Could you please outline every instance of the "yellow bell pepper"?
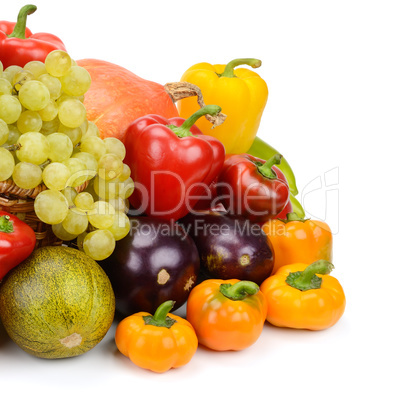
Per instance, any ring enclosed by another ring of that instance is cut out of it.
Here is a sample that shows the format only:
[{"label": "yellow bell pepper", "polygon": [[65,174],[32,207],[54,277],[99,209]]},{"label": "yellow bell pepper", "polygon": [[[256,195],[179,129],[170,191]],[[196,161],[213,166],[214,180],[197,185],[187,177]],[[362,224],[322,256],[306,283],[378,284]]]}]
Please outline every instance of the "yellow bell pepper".
[{"label": "yellow bell pepper", "polygon": [[[188,82],[199,87],[206,104],[215,104],[220,106],[227,117],[224,123],[211,129],[211,123],[204,117],[197,121],[197,125],[204,134],[212,136],[218,139],[224,144],[226,153],[233,154],[246,153],[250,148],[256,136],[268,97],[268,88],[266,83],[257,73],[245,68],[234,68],[240,65],[248,65],[255,69],[261,65],[261,61],[257,59],[234,59],[226,65],[203,63],[195,64],[186,71],[181,78],[181,82]],[[178,101],[177,106],[181,117],[187,118],[200,108],[195,97],[189,97]]]},{"label": "yellow bell pepper", "polygon": [[275,326],[311,330],[322,330],[330,327],[337,323],[344,313],[346,302],[343,288],[337,279],[329,275],[334,267],[331,263],[325,260],[318,260],[310,265],[299,263],[283,266],[273,275],[269,277],[261,284],[260,289],[264,295],[268,304],[267,321]]}]

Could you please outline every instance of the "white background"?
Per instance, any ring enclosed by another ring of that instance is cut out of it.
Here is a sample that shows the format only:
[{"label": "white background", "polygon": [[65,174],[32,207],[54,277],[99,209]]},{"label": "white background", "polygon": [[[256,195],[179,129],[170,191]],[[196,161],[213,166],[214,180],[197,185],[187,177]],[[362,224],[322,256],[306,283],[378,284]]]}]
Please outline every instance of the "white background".
[{"label": "white background", "polygon": [[[138,368],[117,352],[114,342],[115,324],[101,343],[89,352],[79,357],[54,361],[37,359],[20,350],[3,332],[0,338],[0,381],[2,397],[9,396],[16,400],[37,396],[45,400],[81,400],[103,396],[110,399],[184,401],[196,399],[217,400],[346,401],[371,397],[389,401],[401,400],[400,380],[401,332],[401,218],[400,149],[396,139],[401,136],[402,76],[401,45],[402,31],[400,2],[396,1],[228,1],[75,1],[62,2],[37,0],[37,13],[30,15],[28,25],[33,32],[51,32],[62,37],[73,59],[96,58],[120,64],[142,77],[163,84],[178,80],[186,69],[197,62],[224,63],[239,57],[261,58],[264,64],[257,71],[267,82],[270,94],[258,135],[282,152],[294,169],[307,215],[327,221],[334,231],[334,275],[343,285],[347,299],[346,313],[334,328],[319,332],[278,329],[267,324],[257,344],[241,352],[213,352],[200,348],[187,366],[159,375]],[[1,4],[1,19],[14,20],[24,1],[8,1]]]}]

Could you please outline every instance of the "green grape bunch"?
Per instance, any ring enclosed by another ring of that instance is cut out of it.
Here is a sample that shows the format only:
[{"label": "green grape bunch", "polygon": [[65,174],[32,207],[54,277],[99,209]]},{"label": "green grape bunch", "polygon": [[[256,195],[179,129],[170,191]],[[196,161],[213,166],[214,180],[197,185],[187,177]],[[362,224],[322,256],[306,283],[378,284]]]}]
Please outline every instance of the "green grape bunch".
[{"label": "green grape bunch", "polygon": [[32,61],[23,66],[10,66],[4,69],[0,61],[0,182],[11,179],[18,187],[29,190],[43,184],[47,187],[37,195],[34,202],[34,211],[41,221],[51,226],[54,235],[65,242],[76,241],[78,247],[95,260],[101,260],[110,256],[114,250],[116,242],[126,236],[130,229],[130,222],[126,214],[128,210],[128,197],[135,191],[130,169],[124,162],[126,151],[123,143],[115,138],[100,138],[100,133],[95,123],[87,120],[84,97],[91,85],[91,78],[86,69],[77,65],[67,52],[56,50],[48,54],[45,62]]}]

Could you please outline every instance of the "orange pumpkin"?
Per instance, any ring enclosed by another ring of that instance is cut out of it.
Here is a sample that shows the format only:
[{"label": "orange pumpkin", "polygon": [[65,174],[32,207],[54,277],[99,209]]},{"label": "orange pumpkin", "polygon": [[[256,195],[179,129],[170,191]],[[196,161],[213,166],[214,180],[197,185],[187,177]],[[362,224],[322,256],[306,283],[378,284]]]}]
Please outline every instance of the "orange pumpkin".
[{"label": "orange pumpkin", "polygon": [[84,67],[90,74],[92,82],[89,90],[85,95],[84,104],[86,108],[88,120],[94,122],[100,131],[101,138],[114,137],[124,142],[125,132],[129,124],[137,118],[149,114],[157,114],[167,118],[175,117],[179,115],[175,105],[171,98],[162,85],[139,77],[130,71],[118,65],[105,61],[94,59],[83,59],[76,61],[78,65]]}]

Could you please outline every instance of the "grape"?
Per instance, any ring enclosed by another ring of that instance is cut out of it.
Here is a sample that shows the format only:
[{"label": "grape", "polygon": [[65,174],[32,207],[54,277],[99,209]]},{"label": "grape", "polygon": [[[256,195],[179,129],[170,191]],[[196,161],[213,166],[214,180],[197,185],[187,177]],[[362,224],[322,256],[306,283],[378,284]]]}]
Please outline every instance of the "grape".
[{"label": "grape", "polygon": [[77,237],[77,235],[69,233],[65,230],[61,222],[60,224],[52,225],[52,230],[55,235],[60,239],[64,241],[70,241]]},{"label": "grape", "polygon": [[78,66],[72,66],[66,74],[60,77],[60,80],[63,92],[68,95],[75,96],[79,96],[83,95],[87,92],[89,88],[91,83],[91,79],[90,75],[86,69],[82,67]]},{"label": "grape", "polygon": [[63,190],[66,186],[66,184],[71,174],[69,168],[65,165],[61,163],[57,162],[53,162],[46,166],[43,171],[42,176],[44,184],[50,189],[55,190]]},{"label": "grape", "polygon": [[0,95],[0,118],[8,124],[15,123],[18,119],[21,113],[22,109],[21,105],[17,98],[13,96],[8,94],[3,94],[5,95]]},{"label": "grape", "polygon": [[89,193],[93,197],[94,201],[99,201],[100,199],[100,198],[96,193],[93,186],[94,180],[90,180],[87,187],[86,187],[85,191]]},{"label": "grape", "polygon": [[8,141],[9,133],[9,128],[7,124],[4,120],[0,119],[0,147]]},{"label": "grape", "polygon": [[52,120],[48,121],[43,120],[42,127],[40,131],[40,132],[46,136],[53,133],[57,132],[60,125],[60,123],[58,117],[57,117]]},{"label": "grape", "polygon": [[24,107],[28,109],[33,111],[37,111],[42,109],[46,107],[50,100],[50,94],[48,88],[41,82],[37,80],[32,80],[27,82],[23,85],[19,91],[18,96],[19,100]]},{"label": "grape", "polygon": [[85,107],[83,103],[77,99],[67,99],[59,104],[59,109],[58,114],[60,122],[65,126],[70,128],[74,128],[78,127],[85,121],[86,117],[86,111]]},{"label": "grape", "polygon": [[106,229],[111,232],[116,241],[120,240],[126,236],[129,232],[131,227],[129,218],[128,218],[126,214],[120,211],[118,211],[115,215],[114,221],[112,225]]},{"label": "grape", "polygon": [[77,158],[81,160],[85,163],[88,170],[92,171],[92,173],[89,178],[93,178],[96,174],[98,169],[98,162],[92,154],[85,152],[81,152],[79,151],[72,156],[72,158]]},{"label": "grape", "polygon": [[34,75],[29,71],[23,69],[18,72],[17,72],[13,78],[12,82],[14,93],[17,94],[20,90],[23,84],[29,81],[34,79]]},{"label": "grape", "polygon": [[113,224],[115,211],[113,207],[109,203],[105,201],[96,201],[88,213],[88,217],[90,224],[99,229],[105,229],[109,227]]},{"label": "grape", "polygon": [[83,243],[85,238],[88,233],[88,232],[85,231],[77,236],[77,241],[76,239],[78,249],[81,249],[79,250],[84,251],[83,248]]},{"label": "grape", "polygon": [[73,150],[73,144],[70,139],[67,135],[63,133],[56,132],[51,134],[46,137],[50,148],[48,158],[53,162],[61,162],[65,161],[71,157]]},{"label": "grape", "polygon": [[48,88],[50,96],[50,99],[55,100],[59,98],[62,92],[62,86],[60,81],[58,78],[54,77],[49,74],[43,74],[37,79],[41,82]]},{"label": "grape", "polygon": [[18,129],[15,125],[8,125],[9,132],[8,134],[8,138],[5,144],[3,145],[13,145],[17,143],[19,138],[21,134]]},{"label": "grape", "polygon": [[97,161],[98,160],[105,154],[106,154],[106,146],[102,139],[98,137],[94,136],[90,136],[82,140],[80,148],[82,152],[87,152],[94,155]]},{"label": "grape", "polygon": [[83,135],[83,139],[87,137],[92,136],[100,137],[100,132],[98,128],[94,122],[88,121],[88,124],[86,132]]},{"label": "grape", "polygon": [[16,152],[18,159],[24,162],[27,162],[39,165],[45,162],[48,158],[50,150],[50,147],[46,137],[42,134],[38,132],[29,132],[21,135],[18,142],[21,147]]},{"label": "grape", "polygon": [[82,131],[80,127],[72,128],[67,127],[62,124],[59,124],[58,131],[67,135],[71,140],[74,146],[78,144],[81,140],[82,136]]},{"label": "grape", "polygon": [[86,211],[90,210],[94,205],[94,200],[92,195],[88,192],[85,191],[80,193],[75,197],[74,202],[75,206],[81,210]]},{"label": "grape", "polygon": [[35,79],[39,78],[42,75],[47,73],[46,68],[44,63],[40,61],[31,61],[24,65],[24,70],[29,71],[33,74],[34,78]]},{"label": "grape", "polygon": [[106,153],[109,153],[114,154],[120,158],[122,160],[124,160],[126,154],[126,150],[124,145],[123,142],[116,138],[112,137],[110,137],[103,139],[103,140],[106,146]]},{"label": "grape", "polygon": [[66,218],[68,211],[68,201],[61,192],[54,190],[45,190],[38,194],[35,200],[34,205],[34,209],[36,214],[41,221],[48,224],[52,225],[60,223]]},{"label": "grape", "polygon": [[42,109],[38,111],[38,112],[40,116],[43,121],[51,121],[55,119],[58,115],[58,109],[57,105],[55,101],[51,99],[47,105]]},{"label": "grape", "polygon": [[130,197],[133,194],[135,185],[133,180],[130,176],[129,178],[122,182],[121,181],[121,185],[119,187],[119,197],[126,199]]},{"label": "grape", "polygon": [[88,217],[83,213],[76,209],[70,209],[67,214],[66,218],[63,220],[62,225],[65,230],[69,233],[73,234],[78,235],[86,230],[88,226]]},{"label": "grape", "polygon": [[76,197],[78,193],[77,192],[74,187],[66,187],[65,189],[60,192],[63,194],[67,201],[68,202],[69,208],[73,208],[75,206],[74,203]]},{"label": "grape", "polygon": [[17,121],[17,126],[20,132],[23,133],[34,131],[38,132],[41,130],[42,124],[42,120],[38,112],[34,111],[27,110],[23,112],[22,112],[20,116]]},{"label": "grape", "polygon": [[111,206],[112,205],[116,212],[118,211],[123,212],[127,212],[128,210],[129,209],[127,200],[125,200],[119,197],[115,197],[117,198],[107,200]]},{"label": "grape", "polygon": [[60,77],[66,74],[69,70],[71,66],[71,58],[66,51],[58,50],[54,50],[48,54],[45,60],[45,65],[47,72],[51,75],[55,77]]},{"label": "grape", "polygon": [[123,182],[128,179],[131,175],[131,171],[130,167],[126,164],[123,164],[123,169],[121,174],[119,175],[118,179]]},{"label": "grape", "polygon": [[4,78],[0,78],[0,95],[7,94],[7,95],[11,95],[12,93],[12,86],[10,82]]},{"label": "grape", "polygon": [[106,181],[98,176],[96,176],[93,182],[93,187],[96,194],[102,199],[109,200],[117,198],[119,195],[120,191],[119,187],[123,184],[117,179]]},{"label": "grape", "polygon": [[22,70],[22,67],[16,65],[12,65],[8,67],[3,71],[3,78],[7,79],[10,83],[12,83],[15,75],[20,71]]},{"label": "grape", "polygon": [[4,148],[0,147],[0,181],[2,181],[6,180],[10,178],[13,172],[15,164],[13,154],[12,156],[11,152]]},{"label": "grape", "polygon": [[110,231],[106,230],[96,230],[89,233],[85,236],[83,243],[83,248],[85,253],[89,256],[95,260],[102,260],[108,257],[113,253],[115,246],[115,240],[113,236]]},{"label": "grape", "polygon": [[118,177],[122,173],[123,169],[123,162],[119,157],[114,154],[105,154],[99,159],[98,164],[98,173],[100,177],[105,180],[112,180]]},{"label": "grape", "polygon": [[86,166],[84,162],[79,159],[75,158],[71,158],[63,162],[70,170],[71,175],[68,181],[67,180],[67,185],[71,187],[75,187],[79,186],[88,180],[88,171]]},{"label": "grape", "polygon": [[87,133],[89,122],[86,117],[83,122],[80,126],[82,133],[83,135],[86,131]]},{"label": "grape", "polygon": [[16,185],[21,188],[26,189],[30,189],[34,188],[39,185],[42,181],[42,171],[40,167],[34,164],[29,163],[25,162],[20,162],[15,165],[13,176],[13,180]]}]

